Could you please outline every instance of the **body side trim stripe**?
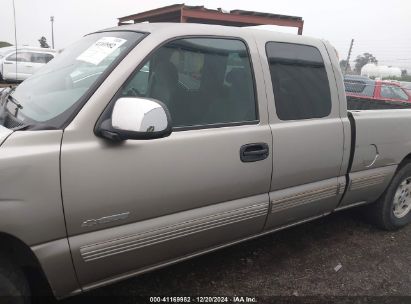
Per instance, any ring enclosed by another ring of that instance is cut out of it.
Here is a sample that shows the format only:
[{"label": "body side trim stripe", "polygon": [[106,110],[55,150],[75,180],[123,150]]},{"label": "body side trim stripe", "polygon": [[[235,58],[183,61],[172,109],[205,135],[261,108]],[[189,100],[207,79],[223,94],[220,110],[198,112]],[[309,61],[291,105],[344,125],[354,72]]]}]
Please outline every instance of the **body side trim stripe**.
[{"label": "body side trim stripe", "polygon": [[288,196],[272,201],[272,206],[271,213],[278,212],[290,208],[309,203],[319,200],[329,198],[337,195],[339,191],[338,185],[334,185],[329,187],[324,188],[295,194],[294,195]]},{"label": "body side trim stripe", "polygon": [[376,174],[371,176],[363,177],[356,178],[352,179],[350,186],[350,190],[356,190],[360,189],[365,188],[383,183],[385,178],[387,174],[383,173],[385,174]]},{"label": "body side trim stripe", "polygon": [[80,252],[83,259],[86,262],[138,249],[185,236],[215,228],[267,215],[269,203],[268,202],[232,210],[199,218],[151,230],[136,234],[81,247]]},{"label": "body side trim stripe", "polygon": [[[238,219],[240,216],[232,216],[223,219],[215,220],[191,227],[191,226],[178,229],[174,230],[165,230],[165,232],[156,234],[148,235],[147,237],[137,238],[133,238],[126,242],[121,242],[110,246],[106,246],[102,248],[95,249],[91,248],[93,250],[84,250],[84,255],[87,255],[101,252],[105,252],[108,250],[119,248],[124,246],[124,243],[131,245],[136,243],[147,242],[158,239],[160,237],[167,239],[168,235],[171,237],[176,234],[188,232],[192,229],[198,229],[205,228],[223,223],[232,219]],[[244,217],[251,215],[251,216],[257,214],[255,211],[254,212],[250,212],[242,214],[243,218]],[[261,210],[260,213],[266,212],[266,210]]]}]

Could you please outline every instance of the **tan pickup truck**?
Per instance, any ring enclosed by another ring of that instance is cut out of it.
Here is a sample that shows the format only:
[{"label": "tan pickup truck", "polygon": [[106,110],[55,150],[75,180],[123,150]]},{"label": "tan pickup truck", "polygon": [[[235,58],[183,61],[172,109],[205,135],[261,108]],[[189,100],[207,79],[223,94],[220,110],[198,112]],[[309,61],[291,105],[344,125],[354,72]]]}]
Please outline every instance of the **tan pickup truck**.
[{"label": "tan pickup truck", "polygon": [[26,276],[30,272],[46,278],[56,298],[66,297],[301,223],[350,207],[369,204],[367,211],[381,228],[395,230],[411,222],[411,110],[348,111],[343,82],[335,49],[327,41],[260,30],[189,24],[135,24],[100,31],[86,36],[65,50],[36,74],[14,89],[6,89],[1,92],[0,124],[0,295],[14,295],[9,301],[26,303],[34,290]]}]

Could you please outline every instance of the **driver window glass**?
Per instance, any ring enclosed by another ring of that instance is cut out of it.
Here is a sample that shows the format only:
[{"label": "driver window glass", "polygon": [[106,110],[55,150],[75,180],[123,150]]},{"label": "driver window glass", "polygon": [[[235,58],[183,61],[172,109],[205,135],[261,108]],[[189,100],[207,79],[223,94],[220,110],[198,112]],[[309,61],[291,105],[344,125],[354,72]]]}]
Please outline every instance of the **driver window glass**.
[{"label": "driver window glass", "polygon": [[149,77],[150,69],[150,62],[147,62],[134,76],[129,82],[125,88],[122,93],[123,96],[146,96],[147,94]]},{"label": "driver window glass", "polygon": [[192,38],[173,41],[158,49],[144,65],[126,84],[121,93],[121,97],[144,97],[156,99],[163,102],[169,109],[174,127],[184,127],[231,123],[257,122],[257,115],[253,79],[248,51],[244,42],[232,39],[206,38]]},{"label": "driver window glass", "polygon": [[27,52],[17,52],[17,57],[15,53],[8,56],[6,60],[8,61],[21,62],[30,62],[31,60],[31,53]]}]

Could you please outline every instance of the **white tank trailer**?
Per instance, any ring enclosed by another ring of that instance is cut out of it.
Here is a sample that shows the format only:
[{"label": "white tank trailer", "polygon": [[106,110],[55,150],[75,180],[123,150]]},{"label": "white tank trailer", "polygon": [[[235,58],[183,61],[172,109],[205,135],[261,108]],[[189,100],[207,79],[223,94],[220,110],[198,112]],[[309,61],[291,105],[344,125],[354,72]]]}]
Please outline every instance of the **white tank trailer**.
[{"label": "white tank trailer", "polygon": [[361,70],[361,74],[362,76],[373,77],[385,78],[390,77],[401,77],[401,69],[397,67],[390,67],[381,65],[379,66],[372,63],[367,63],[369,64],[364,65],[362,69]]}]

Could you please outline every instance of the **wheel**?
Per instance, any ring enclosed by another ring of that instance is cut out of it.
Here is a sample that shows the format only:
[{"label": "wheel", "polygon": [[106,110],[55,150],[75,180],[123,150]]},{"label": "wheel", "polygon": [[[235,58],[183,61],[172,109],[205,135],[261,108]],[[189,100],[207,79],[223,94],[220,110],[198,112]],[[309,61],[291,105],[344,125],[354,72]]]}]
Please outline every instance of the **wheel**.
[{"label": "wheel", "polygon": [[386,230],[396,230],[403,227],[411,222],[411,163],[408,163],[403,166],[397,171],[390,184],[383,194],[376,203],[368,207],[372,208],[371,213],[373,219],[378,226]]},{"label": "wheel", "polygon": [[22,270],[11,262],[10,259],[0,256],[0,295],[1,303],[12,304],[26,304],[30,303],[30,290],[29,285],[25,276]]}]

